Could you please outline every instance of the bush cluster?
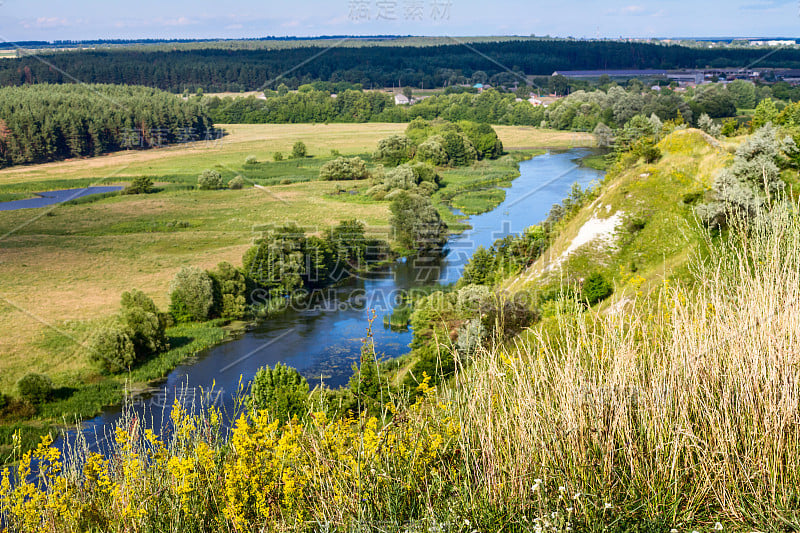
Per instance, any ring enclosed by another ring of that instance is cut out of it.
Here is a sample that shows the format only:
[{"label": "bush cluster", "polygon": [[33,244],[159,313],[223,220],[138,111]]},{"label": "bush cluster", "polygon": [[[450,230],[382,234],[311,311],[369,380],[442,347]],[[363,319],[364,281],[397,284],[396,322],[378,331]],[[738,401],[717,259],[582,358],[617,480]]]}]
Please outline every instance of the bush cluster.
[{"label": "bush cluster", "polygon": [[123,191],[124,194],[146,194],[152,192],[153,186],[153,181],[150,177],[144,176],[139,176],[134,178],[130,184]]},{"label": "bush cluster", "polygon": [[21,399],[32,404],[37,404],[42,403],[51,398],[53,391],[53,384],[49,377],[45,375],[36,373],[28,373],[17,382],[17,388]]},{"label": "bush cluster", "polygon": [[135,289],[122,294],[119,314],[105,323],[93,334],[88,345],[89,359],[104,372],[113,373],[129,370],[137,364],[151,356],[167,349],[168,345],[165,333],[167,318],[160,313],[151,299],[141,291]]},{"label": "bush cluster", "polygon": [[237,175],[228,182],[228,188],[234,190],[238,190],[244,187],[245,182],[241,175]]},{"label": "bush cluster", "polygon": [[221,175],[217,170],[208,169],[203,171],[198,178],[198,188],[202,190],[216,190],[224,188],[224,183]]},{"label": "bush cluster", "polygon": [[347,158],[338,156],[335,160],[328,161],[321,166],[319,174],[320,180],[355,180],[366,179],[369,175],[365,162],[359,157],[355,157]]},{"label": "bush cluster", "polygon": [[307,153],[307,149],[305,144],[301,141],[296,141],[293,146],[291,154],[292,158],[298,159],[306,157]]},{"label": "bush cluster", "polygon": [[197,321],[208,320],[214,304],[214,294],[212,278],[208,273],[196,267],[183,267],[173,279],[170,285],[170,312],[178,322]]},{"label": "bush cluster", "polygon": [[400,193],[404,191],[423,196],[429,196],[438,189],[441,178],[434,167],[429,164],[417,162],[412,164],[403,164],[385,171],[381,181],[368,189],[366,193],[375,199],[381,200],[383,199],[394,200]]}]

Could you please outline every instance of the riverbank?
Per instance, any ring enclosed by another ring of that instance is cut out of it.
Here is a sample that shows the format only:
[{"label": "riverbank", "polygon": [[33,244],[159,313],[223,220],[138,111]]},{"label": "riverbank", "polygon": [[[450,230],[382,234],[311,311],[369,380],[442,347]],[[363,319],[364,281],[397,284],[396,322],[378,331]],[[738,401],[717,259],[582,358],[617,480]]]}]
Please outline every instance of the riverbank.
[{"label": "riverbank", "polygon": [[65,428],[98,415],[108,408],[122,403],[125,399],[152,392],[164,377],[177,366],[201,352],[244,333],[249,324],[242,322],[231,322],[218,320],[202,323],[182,325],[167,329],[166,336],[171,348],[164,352],[155,355],[127,374],[98,376],[90,381],[76,381],[71,384],[57,387],[53,392],[52,399],[37,405],[34,412],[27,406],[12,398],[0,411],[0,457],[7,457],[15,445],[19,445],[23,451],[36,446],[42,435],[49,433],[55,437]]},{"label": "riverbank", "polygon": [[[576,182],[585,187],[603,176],[596,172],[579,166],[577,160],[589,152],[582,150],[547,154],[522,162],[520,177],[512,181],[503,204],[493,210],[470,218],[471,228],[450,238],[444,257],[437,261],[405,259],[321,292],[314,299],[260,323],[235,340],[216,345],[185,364],[179,364],[159,386],[158,405],[154,408],[153,399],[130,406],[138,418],[147,420],[156,432],[161,429],[164,397],[170,405],[175,398],[196,398],[197,391],[215,389],[214,404],[224,413],[234,412],[236,407],[234,398],[242,381],[247,382],[260,367],[280,363],[297,369],[313,387],[323,382],[329,387],[348,386],[354,362],[358,364],[368,324],[372,320],[372,342],[381,358],[390,359],[402,367],[411,361],[407,358],[394,359],[408,353],[413,333],[407,328],[380,327],[394,310],[397,300],[409,293],[429,292],[457,280],[474,250],[480,246],[488,247],[498,238],[521,232],[527,227],[544,219],[553,203],[560,202]],[[86,438],[91,444],[96,438],[95,429],[113,427],[122,415],[118,409],[109,409],[95,419],[88,421]]]},{"label": "riverbank", "polygon": [[[330,195],[337,182],[297,181],[286,185],[270,184],[269,180],[284,181],[281,173],[310,178],[330,155],[292,162],[260,163],[267,190],[215,191],[186,190],[183,184],[191,175],[153,177],[161,193],[103,198],[86,204],[60,206],[32,219],[23,212],[9,212],[0,217],[0,233],[5,235],[0,284],[0,328],[9,333],[2,341],[3,358],[0,362],[0,391],[10,393],[19,377],[30,371],[46,372],[54,380],[56,399],[43,407],[29,424],[23,424],[19,412],[10,414],[0,430],[0,446],[10,444],[13,430],[24,429],[30,443],[37,433],[79,416],[88,417],[121,400],[126,378],[134,390],[146,389],[149,380],[163,377],[187,355],[201,351],[234,335],[219,324],[204,326],[206,330],[182,339],[178,350],[159,355],[145,366],[160,371],[116,379],[100,375],[86,364],[79,347],[88,338],[95,317],[106,316],[117,308],[121,291],[142,288],[162,309],[166,307],[169,281],[176,270],[187,263],[210,269],[223,260],[237,265],[254,236],[253,229],[293,219],[318,230],[348,218],[364,220],[375,237],[387,229],[388,211],[387,203],[355,201],[360,195]],[[443,191],[456,190],[466,199],[473,189],[507,185],[518,176],[518,162],[540,152],[513,152],[502,160],[480,163],[476,168],[443,171]],[[440,211],[456,233],[466,230],[447,206],[448,197],[438,199]],[[250,140],[220,149],[225,158],[256,141]],[[253,172],[241,159],[225,172]],[[208,163],[209,154],[195,154],[194,169]],[[487,210],[498,202],[495,194],[478,208]],[[28,166],[18,176],[27,178],[40,172]],[[54,165],[42,165],[51,178]],[[346,186],[367,187],[357,182],[344,182]],[[9,178],[9,171],[2,171],[0,180]],[[73,162],[65,162],[63,168],[72,168]],[[62,174],[65,183],[72,178]]]},{"label": "riverbank", "polygon": [[[31,211],[3,212],[0,219],[3,252],[0,259],[0,329],[6,333],[0,341],[0,392],[11,393],[17,380],[29,371],[45,371],[55,377],[57,387],[64,386],[87,369],[81,363],[49,348],[53,334],[75,338],[78,344],[86,341],[84,322],[107,316],[117,309],[120,294],[135,287],[146,292],[161,309],[166,308],[169,280],[182,266],[191,265],[209,269],[222,261],[240,265],[241,257],[261,228],[292,221],[314,233],[353,217],[365,222],[370,237],[387,238],[389,214],[387,202],[364,201],[359,194],[332,194],[337,187],[366,189],[366,182],[316,182],[320,166],[332,157],[332,148],[346,155],[371,154],[380,138],[404,131],[406,124],[299,124],[295,125],[222,125],[228,134],[218,143],[200,143],[142,151],[127,151],[90,159],[0,169],[0,195],[89,186],[100,183],[126,184],[138,176],[148,176],[155,182],[156,194],[119,196],[93,199],[87,203],[46,208],[47,212]],[[525,127],[498,126],[497,131],[507,150],[514,153],[520,146],[592,144],[592,137]],[[206,191],[192,190],[199,173],[208,168],[219,170],[225,180],[239,174],[267,189]],[[285,159],[297,139],[306,143],[309,158]],[[444,204],[438,210],[455,232],[465,229]],[[477,177],[446,171],[442,177],[454,186]],[[274,152],[283,152],[284,161],[273,161]],[[248,156],[255,156],[256,165],[244,164]],[[76,343],[66,353],[73,354]]]}]

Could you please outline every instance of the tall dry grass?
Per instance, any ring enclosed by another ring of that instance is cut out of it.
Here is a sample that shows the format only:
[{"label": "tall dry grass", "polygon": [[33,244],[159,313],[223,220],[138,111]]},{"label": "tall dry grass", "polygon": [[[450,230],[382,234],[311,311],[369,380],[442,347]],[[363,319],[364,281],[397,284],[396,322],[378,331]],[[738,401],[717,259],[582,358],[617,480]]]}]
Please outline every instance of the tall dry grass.
[{"label": "tall dry grass", "polygon": [[708,240],[710,255],[694,261],[697,284],[690,289],[665,283],[653,298],[632,302],[622,311],[591,315],[559,317],[557,327],[545,328],[512,347],[489,352],[470,371],[462,372],[450,394],[459,411],[470,469],[485,492],[498,501],[540,505],[544,524],[552,508],[568,508],[570,522],[588,529],[648,523],[658,530],[700,523],[719,528],[728,523],[768,530],[795,530],[800,527],[800,225],[795,205],[783,205],[749,223],[737,219],[726,238]]}]

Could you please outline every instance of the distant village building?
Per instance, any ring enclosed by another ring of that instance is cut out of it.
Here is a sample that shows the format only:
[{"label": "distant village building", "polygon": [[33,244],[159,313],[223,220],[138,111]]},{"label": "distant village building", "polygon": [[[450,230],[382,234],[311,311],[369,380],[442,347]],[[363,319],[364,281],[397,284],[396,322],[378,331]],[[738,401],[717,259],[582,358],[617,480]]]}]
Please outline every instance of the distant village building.
[{"label": "distant village building", "polygon": [[405,95],[401,94],[396,94],[395,93],[394,98],[395,105],[408,105],[412,102]]},{"label": "distant village building", "polygon": [[568,78],[584,79],[589,78],[599,78],[605,75],[611,78],[617,78],[626,79],[638,77],[645,77],[666,76],[667,70],[646,69],[642,70],[632,69],[626,69],[622,70],[585,70],[555,71],[551,76],[562,75]]},{"label": "distant village building", "polygon": [[787,69],[780,71],[776,71],[776,77],[785,81],[789,83],[795,84],[800,82],[800,69]]},{"label": "distant village building", "polygon": [[705,75],[704,71],[693,70],[689,71],[669,71],[666,76],[670,81],[674,81],[681,84],[700,84],[704,81]]},{"label": "distant village building", "polygon": [[794,40],[752,40],[749,45],[756,46],[792,46],[798,43]]},{"label": "distant village building", "polygon": [[544,102],[536,97],[535,96],[528,99],[528,101],[534,106],[540,106],[544,105]]}]

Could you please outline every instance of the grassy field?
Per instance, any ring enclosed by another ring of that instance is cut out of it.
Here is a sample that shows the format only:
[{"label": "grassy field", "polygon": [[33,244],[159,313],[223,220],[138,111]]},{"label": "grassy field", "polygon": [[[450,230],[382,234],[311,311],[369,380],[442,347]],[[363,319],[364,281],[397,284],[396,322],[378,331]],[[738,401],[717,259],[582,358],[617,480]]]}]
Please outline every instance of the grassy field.
[{"label": "grassy field", "polygon": [[[169,282],[179,268],[186,265],[209,268],[224,260],[240,266],[242,255],[264,225],[293,221],[315,233],[348,217],[364,220],[374,235],[387,230],[388,203],[357,201],[357,197],[331,194],[338,182],[315,182],[320,164],[331,156],[331,150],[368,157],[381,138],[404,131],[405,124],[340,124],[332,125],[223,125],[228,134],[221,141],[142,151],[121,152],[101,157],[0,170],[0,194],[12,197],[38,191],[98,184],[127,184],[134,176],[151,176],[162,191],[151,195],[122,195],[53,208],[0,212],[0,328],[5,334],[0,342],[0,392],[13,393],[16,380],[29,371],[47,372],[62,388],[93,377],[93,371],[77,350],[90,331],[90,321],[115,313],[122,292],[136,287],[148,293],[161,308],[166,307]],[[564,147],[592,141],[585,136],[525,128],[499,127],[499,135],[509,150],[538,145]],[[445,183],[453,190],[465,190],[482,180],[487,187],[514,178],[517,155],[490,169],[485,162],[459,172],[444,172]],[[207,168],[215,168],[227,179],[237,175],[264,187],[216,191],[190,190],[198,173]],[[310,157],[273,163],[272,154],[279,150],[286,156],[297,139],[306,143]],[[480,192],[481,198],[464,198],[463,202],[496,201],[501,192]],[[366,183],[346,182],[345,188],[366,187]],[[260,162],[245,165],[245,158],[252,155]]]},{"label": "grassy field", "polygon": [[[49,186],[81,186],[83,180],[108,184],[127,182],[127,177],[142,175],[170,175],[195,172],[199,169],[218,167],[239,168],[247,156],[253,155],[261,161],[271,161],[274,152],[279,151],[288,156],[295,141],[304,141],[311,156],[327,156],[333,148],[343,153],[368,153],[374,151],[379,140],[389,135],[403,133],[407,124],[381,123],[359,124],[337,124],[221,125],[227,134],[220,140],[195,142],[190,144],[140,151],[122,151],[98,157],[10,168],[0,170],[0,193],[40,190]],[[523,126],[494,126],[507,150],[542,148],[562,149],[583,146],[594,146],[594,139],[590,134],[549,130]]]},{"label": "grassy field", "polygon": [[221,139],[142,151],[122,151],[100,157],[11,168],[0,170],[0,192],[12,192],[50,185],[69,185],[72,180],[89,179],[108,184],[125,182],[127,177],[142,175],[169,175],[198,172],[198,169],[220,167],[240,168],[247,156],[253,155],[261,161],[271,161],[273,152],[280,151],[287,157],[295,141],[303,141],[307,146],[309,156],[327,156],[333,148],[345,153],[361,153],[374,151],[380,139],[405,129],[406,124],[341,124],[321,125],[299,124],[295,125],[227,125],[219,126],[228,133]]}]

